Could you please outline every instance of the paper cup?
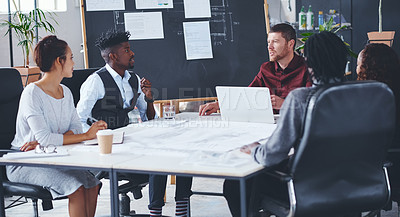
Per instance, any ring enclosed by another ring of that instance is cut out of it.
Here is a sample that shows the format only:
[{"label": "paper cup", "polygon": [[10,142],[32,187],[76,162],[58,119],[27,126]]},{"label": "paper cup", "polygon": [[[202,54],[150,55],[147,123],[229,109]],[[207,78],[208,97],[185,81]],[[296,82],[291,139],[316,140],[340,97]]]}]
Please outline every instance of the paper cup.
[{"label": "paper cup", "polygon": [[112,150],[113,138],[113,134],[112,130],[100,130],[96,133],[97,137],[100,154],[104,155],[107,154],[111,154]]}]

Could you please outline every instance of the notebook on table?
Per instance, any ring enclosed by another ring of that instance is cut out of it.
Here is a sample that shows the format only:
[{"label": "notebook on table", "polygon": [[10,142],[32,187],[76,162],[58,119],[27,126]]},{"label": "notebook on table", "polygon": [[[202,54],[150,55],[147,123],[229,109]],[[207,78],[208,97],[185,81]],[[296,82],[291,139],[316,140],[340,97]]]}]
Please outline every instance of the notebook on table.
[{"label": "notebook on table", "polygon": [[[113,144],[122,144],[124,139],[124,132],[122,131],[116,131],[114,132],[113,133]],[[88,140],[84,141],[84,145],[97,145],[98,143],[97,138],[94,139],[90,140]]]},{"label": "notebook on table", "polygon": [[216,91],[220,109],[221,115],[222,120],[244,122],[275,123],[270,94],[269,89],[265,87],[241,87],[221,86],[217,86]]}]

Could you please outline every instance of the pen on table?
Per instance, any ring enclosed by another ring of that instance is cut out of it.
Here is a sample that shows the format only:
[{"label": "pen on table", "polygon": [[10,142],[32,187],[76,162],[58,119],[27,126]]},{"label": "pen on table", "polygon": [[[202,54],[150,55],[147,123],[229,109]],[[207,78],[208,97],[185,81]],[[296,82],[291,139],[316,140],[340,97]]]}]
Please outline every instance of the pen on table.
[{"label": "pen on table", "polygon": [[93,123],[98,121],[98,120],[90,116],[88,116],[88,119]]}]

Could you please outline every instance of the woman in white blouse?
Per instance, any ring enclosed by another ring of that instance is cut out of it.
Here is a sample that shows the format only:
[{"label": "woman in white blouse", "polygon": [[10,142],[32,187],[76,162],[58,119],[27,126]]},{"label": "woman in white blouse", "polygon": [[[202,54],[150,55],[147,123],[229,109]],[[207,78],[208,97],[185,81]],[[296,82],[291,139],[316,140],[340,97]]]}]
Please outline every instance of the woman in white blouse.
[{"label": "woman in white blouse", "polygon": [[[20,103],[17,119],[16,134],[12,143],[12,148],[24,151],[35,149],[37,145],[47,146],[48,145],[61,146],[80,142],[86,140],[95,138],[98,130],[107,128],[107,124],[103,121],[99,121],[92,125],[86,133],[82,133],[82,128],[75,108],[73,102],[73,97],[69,89],[60,83],[64,77],[72,77],[74,63],[71,49],[65,41],[59,39],[55,36],[47,36],[40,41],[35,48],[34,54],[36,63],[44,74],[42,79],[27,86],[22,93]],[[97,201],[97,197],[101,184],[89,171],[17,166],[7,166],[7,175],[10,181],[34,184],[43,186],[51,192],[53,198],[57,198],[67,196],[69,199],[69,216],[74,217],[93,217],[95,213]]]}]

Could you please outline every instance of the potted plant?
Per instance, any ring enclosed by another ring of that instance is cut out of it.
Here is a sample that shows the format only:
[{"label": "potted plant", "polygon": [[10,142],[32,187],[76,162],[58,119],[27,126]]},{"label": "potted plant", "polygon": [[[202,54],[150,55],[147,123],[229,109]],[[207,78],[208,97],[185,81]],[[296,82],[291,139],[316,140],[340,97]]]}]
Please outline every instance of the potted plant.
[{"label": "potted plant", "polygon": [[379,3],[378,13],[379,15],[379,30],[377,33],[376,31],[367,33],[368,37],[370,43],[383,43],[389,45],[387,46],[392,46],[393,41],[395,33],[395,31],[382,31],[382,0],[380,0]]},{"label": "potted plant", "polygon": [[25,13],[20,10],[17,6],[15,0],[11,0],[16,10],[12,13],[12,17],[11,21],[5,20],[0,24],[3,26],[7,26],[8,29],[5,35],[10,34],[12,30],[16,34],[18,41],[18,46],[21,46],[24,57],[24,65],[19,67],[14,67],[21,73],[23,83],[24,87],[27,84],[37,80],[41,77],[40,69],[36,67],[29,66],[29,58],[33,45],[35,39],[37,38],[35,33],[37,28],[45,30],[46,32],[55,33],[55,30],[53,26],[49,21],[53,21],[58,24],[54,18],[53,13],[49,12],[49,16],[46,16],[45,12],[38,8],[37,8]]},{"label": "potted plant", "polygon": [[[340,30],[348,28],[348,26],[344,25],[340,26],[340,23],[333,25],[333,18],[332,16],[328,22],[324,22],[323,25],[320,25],[318,30],[320,31],[318,32],[327,31],[337,34]],[[303,36],[304,37],[299,40],[303,42],[303,44],[297,47],[296,50],[297,52],[301,52],[304,48],[304,44],[310,36],[314,34],[314,32],[305,32],[307,33],[303,33],[299,34]],[[358,55],[352,51],[350,44],[344,41],[345,44],[347,48],[349,55],[355,58],[357,58]]]}]

